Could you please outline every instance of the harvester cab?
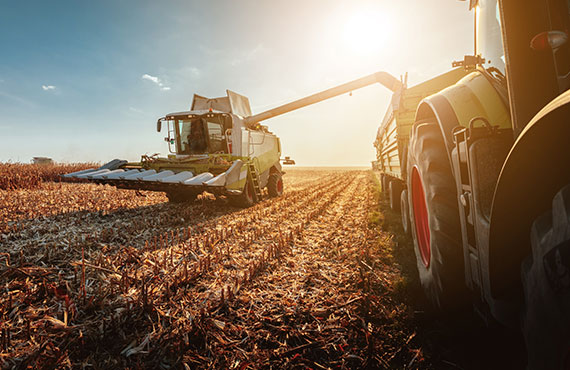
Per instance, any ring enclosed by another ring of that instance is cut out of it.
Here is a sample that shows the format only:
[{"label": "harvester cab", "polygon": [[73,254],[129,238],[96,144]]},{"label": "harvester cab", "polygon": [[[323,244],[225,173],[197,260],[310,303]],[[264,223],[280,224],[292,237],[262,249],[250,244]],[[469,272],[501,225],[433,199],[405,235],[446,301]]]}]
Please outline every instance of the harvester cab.
[{"label": "harvester cab", "polygon": [[166,192],[170,202],[180,202],[194,199],[204,191],[228,197],[232,203],[241,206],[249,206],[263,198],[263,189],[267,187],[267,194],[272,197],[281,195],[283,191],[282,174],[280,161],[281,145],[278,137],[256,122],[246,124],[243,117],[251,116],[249,101],[246,97],[228,90],[226,97],[210,98],[195,95],[189,111],[169,113],[157,121],[157,131],[161,132],[164,125],[167,130],[167,140],[170,153],[165,157],[143,155],[140,162],[135,163],[119,160],[114,160],[97,169],[92,169],[64,175],[66,178],[86,179],[93,182],[113,185],[120,188]]}]

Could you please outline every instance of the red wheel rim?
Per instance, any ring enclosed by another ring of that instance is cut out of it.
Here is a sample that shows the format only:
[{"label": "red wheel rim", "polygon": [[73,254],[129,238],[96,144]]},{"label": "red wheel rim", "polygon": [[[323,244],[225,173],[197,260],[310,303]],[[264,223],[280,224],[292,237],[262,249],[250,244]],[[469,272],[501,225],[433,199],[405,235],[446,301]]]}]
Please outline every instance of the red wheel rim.
[{"label": "red wheel rim", "polygon": [[283,190],[283,184],[282,179],[279,179],[277,182],[277,190],[278,194],[282,194]]},{"label": "red wheel rim", "polygon": [[412,174],[412,193],[413,211],[416,236],[422,261],[426,268],[429,267],[431,254],[430,239],[429,221],[424,189],[417,167],[414,166]]}]

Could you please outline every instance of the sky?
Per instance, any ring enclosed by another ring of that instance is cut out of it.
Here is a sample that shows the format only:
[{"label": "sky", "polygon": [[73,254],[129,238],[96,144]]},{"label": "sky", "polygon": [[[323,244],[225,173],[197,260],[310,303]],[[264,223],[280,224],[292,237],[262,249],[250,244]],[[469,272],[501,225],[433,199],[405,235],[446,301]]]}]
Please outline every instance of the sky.
[{"label": "sky", "polygon": [[[162,133],[156,133],[156,119],[170,112],[189,110],[194,93],[209,97],[225,96],[226,88],[249,97],[253,114],[377,71],[386,71],[398,77],[408,72],[409,87],[449,70],[453,60],[460,60],[473,49],[473,19],[466,2],[455,0],[239,0],[168,1],[124,0],[16,1],[0,0],[0,161],[29,162],[33,156],[46,156],[60,162],[108,161],[115,158],[137,161],[142,154],[169,153]],[[263,122],[282,139],[283,156],[290,156],[301,166],[368,166],[375,157],[373,142],[391,96],[387,89],[377,84]]]}]

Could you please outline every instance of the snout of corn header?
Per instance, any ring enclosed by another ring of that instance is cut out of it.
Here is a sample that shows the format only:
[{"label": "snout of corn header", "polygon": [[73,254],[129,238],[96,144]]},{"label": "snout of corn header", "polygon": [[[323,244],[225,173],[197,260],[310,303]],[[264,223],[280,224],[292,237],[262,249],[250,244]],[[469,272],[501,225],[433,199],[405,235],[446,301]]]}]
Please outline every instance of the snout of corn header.
[{"label": "snout of corn header", "polygon": [[377,72],[346,83],[311,95],[280,106],[255,115],[249,116],[244,118],[245,124],[249,126],[254,125],[259,122],[305,107],[361,88],[377,83],[379,83],[394,92],[400,90],[403,86],[402,82],[387,72]]}]

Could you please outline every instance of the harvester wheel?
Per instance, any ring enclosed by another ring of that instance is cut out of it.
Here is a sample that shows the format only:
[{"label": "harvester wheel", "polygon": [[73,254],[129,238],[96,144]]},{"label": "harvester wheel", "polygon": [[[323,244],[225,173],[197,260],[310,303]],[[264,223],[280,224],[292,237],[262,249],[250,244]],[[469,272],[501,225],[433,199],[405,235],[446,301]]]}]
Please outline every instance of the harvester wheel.
[{"label": "harvester wheel", "polygon": [[400,198],[402,190],[402,186],[399,181],[400,180],[392,180],[391,182],[390,180],[388,187],[389,201],[390,207],[393,211],[397,212],[400,211]]},{"label": "harvester wheel", "polygon": [[401,191],[400,202],[400,207],[402,227],[406,235],[410,235],[410,224],[408,200],[408,191],[409,190],[405,189]]},{"label": "harvester wheel", "polygon": [[235,206],[240,207],[246,208],[252,206],[255,202],[253,185],[248,179],[241,195],[231,197],[230,200],[231,204]]},{"label": "harvester wheel", "polygon": [[268,193],[270,197],[278,197],[282,195],[283,193],[283,185],[282,174],[279,172],[274,172],[270,174],[267,185]]},{"label": "harvester wheel", "polygon": [[531,253],[522,264],[521,272],[525,301],[522,322],[522,331],[524,335],[528,354],[528,369],[570,369],[570,183],[557,193],[553,199],[552,210],[537,218],[533,224],[531,232]]},{"label": "harvester wheel", "polygon": [[188,193],[177,191],[172,191],[166,193],[169,203],[181,203],[195,200],[197,196],[197,194],[193,193]]},{"label": "harvester wheel", "polygon": [[411,136],[408,157],[408,198],[410,210],[410,226],[414,242],[417,265],[422,288],[435,309],[450,309],[464,304],[466,298],[463,270],[463,258],[459,214],[455,183],[440,130],[436,122],[422,121],[415,124]]}]

